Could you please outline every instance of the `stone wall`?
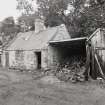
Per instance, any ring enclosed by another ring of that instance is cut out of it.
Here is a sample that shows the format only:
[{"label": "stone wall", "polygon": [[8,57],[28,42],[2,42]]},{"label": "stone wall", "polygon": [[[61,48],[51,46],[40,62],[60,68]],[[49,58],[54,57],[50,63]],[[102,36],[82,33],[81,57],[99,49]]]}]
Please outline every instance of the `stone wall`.
[{"label": "stone wall", "polygon": [[5,61],[6,63],[5,51],[3,51],[1,59],[2,65],[2,67],[5,67],[6,66]]},{"label": "stone wall", "polygon": [[[37,63],[35,53],[32,51],[8,51],[9,55],[9,68],[13,68],[17,69],[15,68],[20,69],[29,69],[27,70],[31,69],[32,70],[37,68],[37,64],[36,61]],[[3,67],[6,67],[6,59],[7,61],[5,53],[5,51],[2,56],[2,63]]]},{"label": "stone wall", "polygon": [[48,49],[43,49],[41,52],[41,68],[45,68],[44,69],[48,68],[48,55],[49,57],[48,53]]},{"label": "stone wall", "polygon": [[[24,69],[28,69],[32,70],[35,69],[33,70],[37,69],[38,62],[37,60],[37,56],[35,52],[38,52],[36,51],[8,51],[9,55],[9,67],[12,68]],[[61,60],[62,60],[63,51],[62,48],[58,47],[48,46],[48,48],[40,50],[39,52],[41,52],[41,68],[43,68],[43,69],[56,67],[56,66],[60,61]],[[6,61],[6,57],[4,56],[6,56],[4,52],[2,58],[3,59],[2,64],[5,68],[6,64],[5,63]]]},{"label": "stone wall", "polygon": [[37,69],[37,58],[34,52],[32,51],[25,51],[24,64],[25,65],[27,69],[33,69],[31,70],[36,69]]},{"label": "stone wall", "polygon": [[61,58],[61,53],[59,52],[61,52],[59,48],[51,46],[49,46],[48,49],[48,66],[49,68],[53,68],[56,67],[56,66],[59,62]]}]

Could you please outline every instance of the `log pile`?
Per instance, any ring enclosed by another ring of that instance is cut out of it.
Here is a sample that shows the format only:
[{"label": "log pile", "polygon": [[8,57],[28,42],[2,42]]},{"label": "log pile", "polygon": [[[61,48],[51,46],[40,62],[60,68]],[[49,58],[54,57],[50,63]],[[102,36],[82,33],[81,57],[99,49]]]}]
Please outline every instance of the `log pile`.
[{"label": "log pile", "polygon": [[85,58],[80,56],[74,56],[63,60],[63,62],[62,62],[58,64],[57,63],[57,67],[55,73],[55,74],[60,80],[65,81],[77,82],[80,81],[80,82],[84,81],[84,75],[83,74],[85,70]]}]

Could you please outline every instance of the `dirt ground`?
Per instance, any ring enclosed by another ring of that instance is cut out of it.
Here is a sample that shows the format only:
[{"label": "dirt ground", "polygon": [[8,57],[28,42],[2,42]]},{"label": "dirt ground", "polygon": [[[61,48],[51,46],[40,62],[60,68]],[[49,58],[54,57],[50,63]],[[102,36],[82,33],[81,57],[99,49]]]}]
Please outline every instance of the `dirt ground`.
[{"label": "dirt ground", "polygon": [[105,89],[100,87],[101,86],[97,85],[99,83],[93,82],[87,82],[74,84],[70,83],[65,83],[61,82],[56,78],[52,76],[48,76],[35,80],[31,74],[29,73],[23,73],[11,71],[6,71],[8,70],[1,69],[0,72],[0,105],[105,105]]}]

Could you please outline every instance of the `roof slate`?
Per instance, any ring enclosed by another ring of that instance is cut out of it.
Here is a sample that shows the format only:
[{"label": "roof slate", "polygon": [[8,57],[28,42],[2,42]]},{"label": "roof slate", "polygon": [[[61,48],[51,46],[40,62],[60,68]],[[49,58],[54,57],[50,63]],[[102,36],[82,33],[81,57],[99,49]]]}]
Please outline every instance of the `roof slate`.
[{"label": "roof slate", "polygon": [[51,27],[53,28],[48,28],[45,30],[41,31],[38,33],[36,33],[33,31],[23,33],[19,33],[17,37],[12,43],[11,45],[10,43],[10,47],[9,45],[6,50],[40,50],[45,48],[49,45],[49,41],[54,41],[54,40],[56,41],[69,39],[71,38],[65,26],[66,25],[60,25],[62,26]]}]

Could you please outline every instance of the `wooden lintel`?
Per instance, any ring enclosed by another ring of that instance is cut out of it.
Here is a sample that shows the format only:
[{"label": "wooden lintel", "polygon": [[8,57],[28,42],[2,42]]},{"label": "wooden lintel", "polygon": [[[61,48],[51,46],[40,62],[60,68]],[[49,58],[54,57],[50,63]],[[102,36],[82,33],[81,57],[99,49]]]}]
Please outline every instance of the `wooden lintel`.
[{"label": "wooden lintel", "polygon": [[95,47],[96,50],[105,50],[105,47]]}]

